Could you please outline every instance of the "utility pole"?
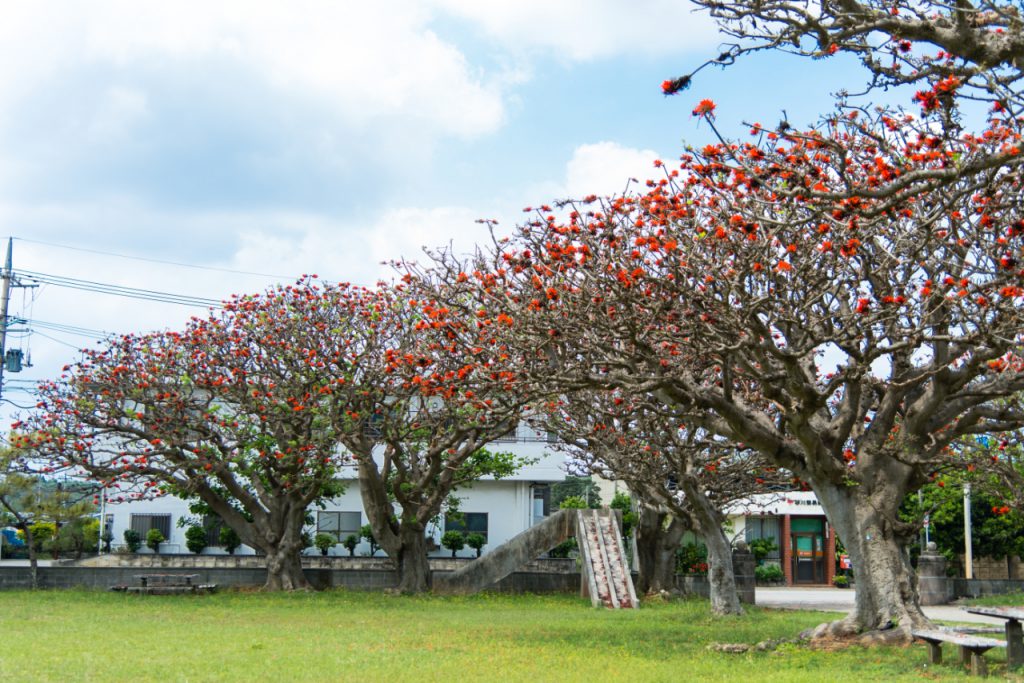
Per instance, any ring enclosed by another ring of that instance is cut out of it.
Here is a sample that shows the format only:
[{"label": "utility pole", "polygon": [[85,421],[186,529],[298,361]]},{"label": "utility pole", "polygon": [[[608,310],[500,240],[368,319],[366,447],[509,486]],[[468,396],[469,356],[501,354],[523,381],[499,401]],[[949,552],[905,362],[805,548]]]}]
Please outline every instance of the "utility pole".
[{"label": "utility pole", "polygon": [[8,311],[11,285],[13,277],[12,266],[12,250],[13,238],[9,238],[7,248],[5,264],[0,277],[2,281],[0,288],[0,398],[2,398],[3,388],[3,375],[6,357],[6,340],[8,324]]},{"label": "utility pole", "polygon": [[973,579],[973,551],[972,532],[971,509],[971,484],[968,482],[964,484],[963,492],[964,504],[963,508],[964,512],[965,552],[965,578],[969,579]]}]

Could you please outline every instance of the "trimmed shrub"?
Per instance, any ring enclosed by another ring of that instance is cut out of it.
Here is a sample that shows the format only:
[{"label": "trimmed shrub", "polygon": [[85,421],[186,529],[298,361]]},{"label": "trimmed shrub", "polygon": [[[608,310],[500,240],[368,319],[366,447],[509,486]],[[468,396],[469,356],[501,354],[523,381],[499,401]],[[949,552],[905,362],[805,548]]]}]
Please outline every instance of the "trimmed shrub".
[{"label": "trimmed shrub", "polygon": [[320,551],[323,556],[327,556],[330,548],[337,544],[337,540],[332,534],[322,533],[317,533],[314,539],[314,544]]},{"label": "trimmed shrub", "polygon": [[456,557],[456,553],[464,548],[466,544],[465,536],[461,531],[455,530],[445,531],[441,539],[441,544],[452,552],[452,558]]},{"label": "trimmed shrub", "polygon": [[159,553],[159,547],[166,539],[160,530],[152,527],[147,533],[145,542],[147,547],[157,554]]},{"label": "trimmed shrub", "polygon": [[206,530],[200,525],[192,525],[187,528],[185,533],[186,545],[187,549],[196,554],[200,554],[207,544],[206,535]]},{"label": "trimmed shrub", "polygon": [[142,544],[142,540],[140,534],[136,531],[132,529],[125,529],[123,536],[128,552],[133,553],[137,552],[140,548]]},{"label": "trimmed shrub", "polygon": [[476,551],[476,557],[481,557],[482,548],[486,543],[486,537],[478,532],[474,532],[467,535],[465,539],[466,545]]},{"label": "trimmed shrub", "polygon": [[227,525],[221,527],[219,534],[219,540],[220,544],[229,554],[233,554],[236,549],[241,546],[241,541],[236,531]]}]

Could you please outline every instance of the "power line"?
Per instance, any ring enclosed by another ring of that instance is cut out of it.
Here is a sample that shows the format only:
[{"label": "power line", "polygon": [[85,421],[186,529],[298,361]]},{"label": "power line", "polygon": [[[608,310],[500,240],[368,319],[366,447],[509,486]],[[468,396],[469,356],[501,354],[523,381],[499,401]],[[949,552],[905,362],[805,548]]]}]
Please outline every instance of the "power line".
[{"label": "power line", "polygon": [[24,323],[33,329],[42,329],[69,334],[100,339],[108,337],[111,333],[106,331],[80,327],[58,323],[29,319]]},{"label": "power line", "polygon": [[123,254],[44,241],[17,237],[13,237],[13,239],[23,242],[36,244],[70,250],[132,260],[203,270],[275,279],[288,281],[298,279],[294,275],[279,275],[201,265]]},{"label": "power line", "polygon": [[23,270],[17,270],[18,275],[26,279],[42,284],[47,284],[67,288],[157,302],[206,308],[222,308],[222,302],[214,299],[129,287],[36,272]]}]

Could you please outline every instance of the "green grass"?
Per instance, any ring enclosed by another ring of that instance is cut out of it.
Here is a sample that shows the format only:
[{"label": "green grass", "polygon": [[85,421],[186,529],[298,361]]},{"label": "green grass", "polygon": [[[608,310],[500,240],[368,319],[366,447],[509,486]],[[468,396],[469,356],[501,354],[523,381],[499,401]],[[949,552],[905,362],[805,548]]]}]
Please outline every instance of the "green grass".
[{"label": "green grass", "polygon": [[1016,592],[1006,594],[989,596],[978,598],[961,600],[958,604],[970,605],[993,606],[1024,606],[1024,592]]},{"label": "green grass", "polygon": [[[658,681],[703,680],[854,681],[943,679],[963,676],[954,665],[928,668],[925,647],[849,649],[828,652],[787,644],[775,651],[726,654],[707,650],[709,642],[752,643],[771,638],[788,638],[835,615],[753,609],[744,617],[712,618],[704,601],[653,604],[636,611],[596,610],[578,597],[483,595],[466,598],[401,597],[338,591],[309,594],[222,593],[210,596],[142,596],[82,591],[0,592],[0,681],[457,681]],[[1005,672],[1000,658],[990,656],[996,675]]]}]

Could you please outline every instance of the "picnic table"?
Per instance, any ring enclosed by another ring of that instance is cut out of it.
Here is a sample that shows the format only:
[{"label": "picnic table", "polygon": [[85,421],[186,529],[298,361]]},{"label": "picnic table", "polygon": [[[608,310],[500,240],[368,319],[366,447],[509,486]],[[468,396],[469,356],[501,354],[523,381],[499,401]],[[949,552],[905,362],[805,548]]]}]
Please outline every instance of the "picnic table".
[{"label": "picnic table", "polygon": [[1012,669],[1024,665],[1024,630],[1022,630],[1022,622],[1024,622],[1024,607],[997,606],[993,607],[976,606],[963,608],[969,613],[1004,619],[1006,621],[1005,628],[1005,634],[1007,645],[1007,656],[1008,668]]},{"label": "picnic table", "polygon": [[139,582],[139,586],[127,586],[121,585],[112,587],[111,590],[134,593],[161,595],[181,593],[214,592],[218,586],[214,584],[205,585],[196,583],[199,578],[199,574],[165,574],[145,574],[135,575],[135,579]]}]

